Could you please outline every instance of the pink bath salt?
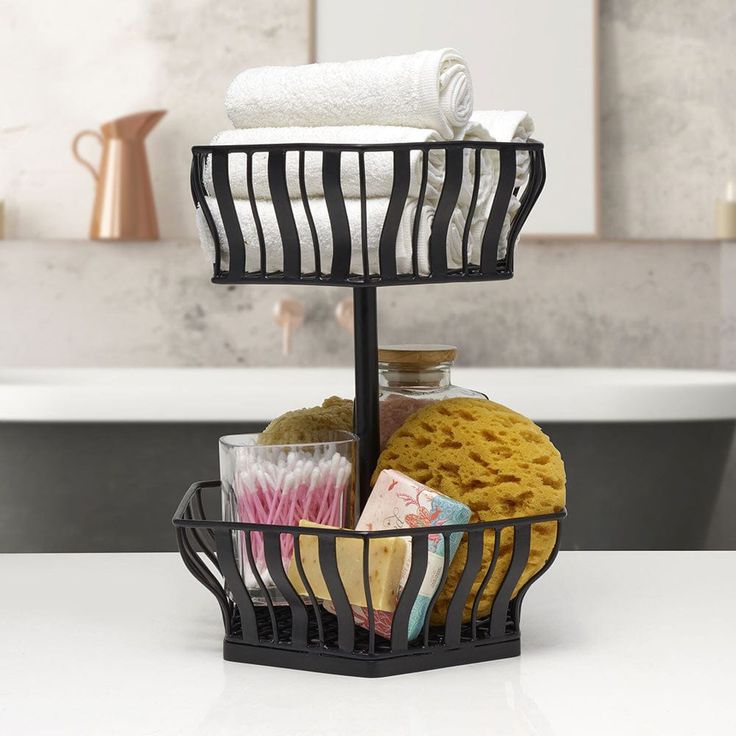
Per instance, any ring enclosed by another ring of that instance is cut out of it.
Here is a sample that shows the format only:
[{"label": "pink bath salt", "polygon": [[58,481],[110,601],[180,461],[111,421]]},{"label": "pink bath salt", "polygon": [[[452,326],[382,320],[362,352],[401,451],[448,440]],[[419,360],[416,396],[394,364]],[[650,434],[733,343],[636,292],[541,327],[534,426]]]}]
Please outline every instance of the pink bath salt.
[{"label": "pink bath salt", "polygon": [[411,415],[430,404],[436,403],[437,399],[423,399],[395,394],[389,394],[380,401],[379,407],[380,435],[380,447],[382,451],[393,433],[401,427]]}]

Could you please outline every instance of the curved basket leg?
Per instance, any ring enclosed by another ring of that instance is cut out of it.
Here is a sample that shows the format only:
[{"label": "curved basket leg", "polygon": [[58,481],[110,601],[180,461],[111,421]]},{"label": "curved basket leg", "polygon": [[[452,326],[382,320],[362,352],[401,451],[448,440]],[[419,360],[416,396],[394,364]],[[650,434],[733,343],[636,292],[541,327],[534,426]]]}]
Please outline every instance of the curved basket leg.
[{"label": "curved basket leg", "polygon": [[222,585],[207,567],[196,552],[187,534],[188,529],[180,527],[176,529],[178,547],[182,558],[187,568],[197,580],[215,596],[221,611],[224,626],[227,636],[231,635],[232,619],[232,606]]},{"label": "curved basket leg", "polygon": [[183,526],[176,523],[178,519],[198,519],[205,520],[204,510],[201,501],[201,495],[202,488],[217,485],[211,482],[207,484],[194,484],[187,492],[174,517],[177,545],[184,564],[194,577],[208,590],[215,596],[221,611],[225,631],[227,635],[231,635],[233,606],[222,584],[212,572],[196,550],[195,544],[201,544],[205,553],[213,562],[215,567],[219,572],[219,564],[210,546],[208,537],[212,530],[201,531],[192,527]]},{"label": "curved basket leg", "polygon": [[[516,631],[519,631],[520,624],[521,606],[525,595],[533,583],[544,574],[554,561],[558,553],[560,545],[560,534],[561,522],[559,519],[556,523],[556,538],[554,547],[549,557],[541,569],[529,579],[510,603],[510,612]],[[533,532],[533,524],[532,526],[532,534]]]}]

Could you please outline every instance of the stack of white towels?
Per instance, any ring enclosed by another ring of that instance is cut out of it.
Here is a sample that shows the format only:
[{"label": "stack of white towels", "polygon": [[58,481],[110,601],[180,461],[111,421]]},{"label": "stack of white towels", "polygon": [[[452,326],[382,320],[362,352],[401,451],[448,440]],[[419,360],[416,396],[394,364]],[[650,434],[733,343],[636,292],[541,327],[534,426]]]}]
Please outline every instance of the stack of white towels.
[{"label": "stack of white towels", "polygon": [[[463,57],[451,48],[377,59],[287,67],[265,67],[246,70],[237,76],[226,91],[226,111],[235,128],[216,134],[211,145],[244,145],[300,143],[381,144],[452,140],[489,141],[526,141],[534,128],[526,111],[473,111],[472,81]],[[379,274],[378,247],[393,184],[393,152],[365,152],[367,242],[370,275]],[[252,155],[252,190],[266,246],[266,273],[280,271],[283,265],[282,242],[269,188],[267,152]],[[333,246],[331,224],[324,198],[321,151],[305,152],[304,184],[319,244],[320,268],[325,276],[331,272]],[[246,273],[261,270],[259,238],[249,198],[245,153],[228,156],[230,185],[246,248]],[[351,231],[351,274],[363,274],[359,162],[357,152],[342,152],[340,181]],[[429,237],[444,178],[445,151],[433,150],[428,157],[428,173],[417,241],[418,270],[421,275],[429,274]],[[483,151],[479,192],[468,240],[468,262],[478,265],[483,235],[498,180],[497,151]],[[410,158],[411,181],[396,243],[396,267],[399,274],[412,272],[412,236],[422,176],[422,151],[412,151]],[[315,271],[314,245],[309,220],[303,205],[299,179],[299,153],[289,152],[286,159],[286,180],[301,247],[301,267],[303,274]],[[462,266],[462,240],[473,190],[475,159],[472,150],[466,150],[462,189],[447,236],[447,267],[458,268]],[[219,234],[222,269],[228,269],[227,240],[214,192],[209,158],[204,169],[205,198]],[[201,209],[197,208],[197,224],[202,245],[213,261],[214,243]],[[519,203],[514,197],[498,245],[498,257],[505,255],[510,221]],[[523,188],[528,177],[528,156],[519,156],[516,185]]]}]

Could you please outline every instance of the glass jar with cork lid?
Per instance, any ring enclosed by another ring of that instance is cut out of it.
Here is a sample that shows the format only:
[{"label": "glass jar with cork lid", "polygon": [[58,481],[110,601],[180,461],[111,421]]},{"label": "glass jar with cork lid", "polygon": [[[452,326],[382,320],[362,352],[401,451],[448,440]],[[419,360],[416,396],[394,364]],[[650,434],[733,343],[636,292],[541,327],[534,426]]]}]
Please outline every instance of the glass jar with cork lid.
[{"label": "glass jar with cork lid", "polygon": [[409,345],[381,345],[378,350],[379,374],[380,448],[384,448],[391,435],[414,413],[429,404],[446,399],[462,397],[487,398],[483,393],[453,385],[450,372],[457,356],[457,347],[448,345]]}]

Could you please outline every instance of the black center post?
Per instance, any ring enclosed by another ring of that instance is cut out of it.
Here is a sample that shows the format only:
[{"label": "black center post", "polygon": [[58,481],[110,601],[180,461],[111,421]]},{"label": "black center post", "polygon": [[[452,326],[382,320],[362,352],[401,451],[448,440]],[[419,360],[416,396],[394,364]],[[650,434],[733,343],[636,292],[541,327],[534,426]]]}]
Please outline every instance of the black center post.
[{"label": "black center post", "polygon": [[378,358],[377,325],[377,306],[376,287],[354,287],[354,337],[355,393],[354,426],[360,441],[358,452],[357,499],[356,517],[365,504],[371,491],[371,475],[377,463],[379,452]]}]

